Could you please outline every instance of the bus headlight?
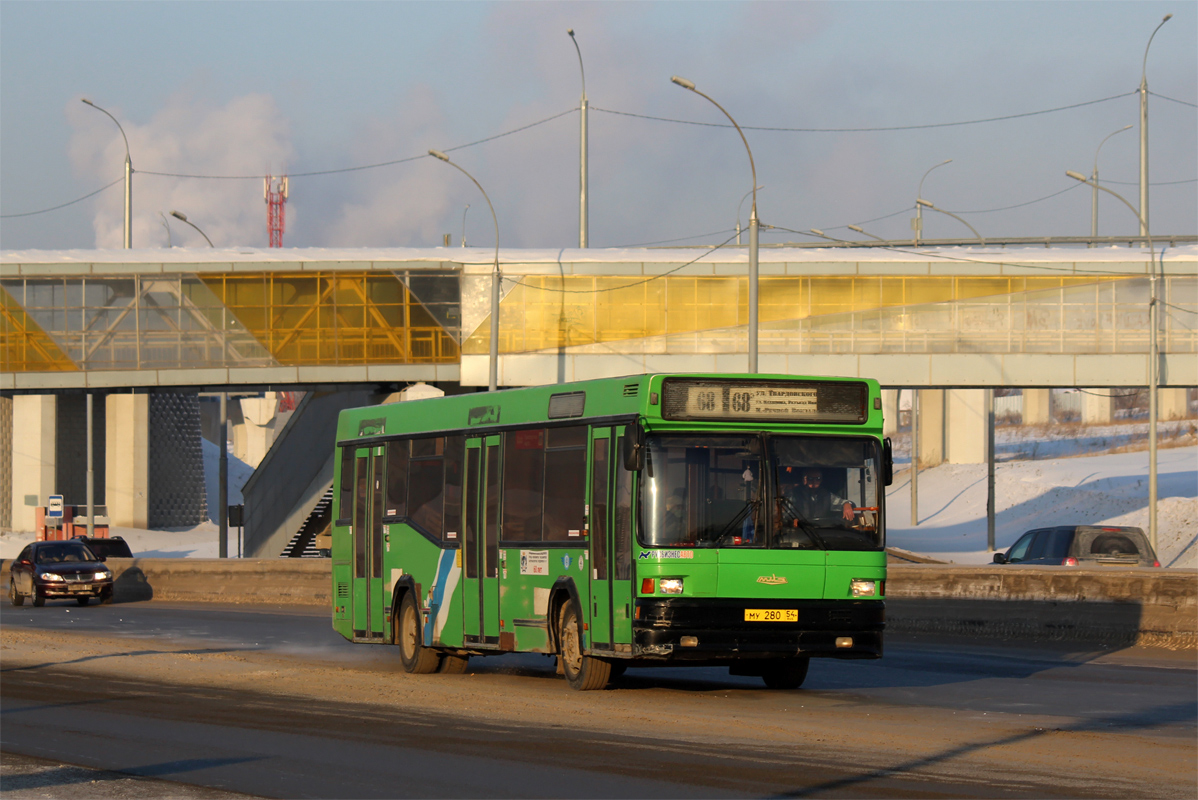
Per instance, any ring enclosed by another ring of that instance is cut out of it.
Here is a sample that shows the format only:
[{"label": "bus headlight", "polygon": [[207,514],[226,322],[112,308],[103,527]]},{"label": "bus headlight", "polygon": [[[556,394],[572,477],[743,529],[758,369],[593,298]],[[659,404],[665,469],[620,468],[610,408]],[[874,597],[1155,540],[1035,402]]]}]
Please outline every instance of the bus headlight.
[{"label": "bus headlight", "polygon": [[660,580],[660,591],[664,594],[673,594],[678,595],[683,593],[683,578],[664,578]]},{"label": "bus headlight", "polygon": [[852,579],[850,588],[852,597],[874,597],[878,596],[877,581],[872,579]]}]

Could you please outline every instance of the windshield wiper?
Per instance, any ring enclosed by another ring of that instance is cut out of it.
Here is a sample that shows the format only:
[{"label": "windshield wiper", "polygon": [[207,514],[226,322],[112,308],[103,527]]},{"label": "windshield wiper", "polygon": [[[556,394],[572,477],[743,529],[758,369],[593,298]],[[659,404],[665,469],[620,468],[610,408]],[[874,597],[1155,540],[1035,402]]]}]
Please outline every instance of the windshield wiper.
[{"label": "windshield wiper", "polygon": [[784,510],[783,523],[786,521],[785,515],[789,514],[791,518],[795,521],[798,528],[808,535],[817,545],[821,549],[825,550],[829,549],[818,533],[816,527],[809,521],[799,514],[792,501],[788,498],[783,496],[779,498],[781,504]]},{"label": "windshield wiper", "polygon": [[715,539],[715,544],[718,546],[723,539],[734,532],[738,525],[742,525],[745,518],[751,512],[755,512],[760,506],[762,502],[759,498],[747,502],[743,508],[729,521],[719,533]]}]

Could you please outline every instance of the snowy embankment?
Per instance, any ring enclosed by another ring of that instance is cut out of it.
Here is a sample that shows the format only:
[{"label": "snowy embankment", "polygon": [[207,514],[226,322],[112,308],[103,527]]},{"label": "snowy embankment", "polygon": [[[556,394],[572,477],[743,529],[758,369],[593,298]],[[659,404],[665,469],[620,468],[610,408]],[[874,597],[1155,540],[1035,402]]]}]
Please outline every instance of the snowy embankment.
[{"label": "snowy embankment", "polygon": [[[1148,528],[1148,453],[1141,451],[1030,461],[1009,461],[995,465],[996,548],[1008,548],[1020,534],[1032,528],[1054,525],[1103,523]],[[887,492],[888,544],[954,563],[979,564],[991,561],[986,542],[987,469],[985,464],[943,465],[918,473],[919,525],[911,526],[911,493],[909,468],[898,472]],[[1198,567],[1198,447],[1190,446],[1158,450],[1158,552],[1162,566]]]}]

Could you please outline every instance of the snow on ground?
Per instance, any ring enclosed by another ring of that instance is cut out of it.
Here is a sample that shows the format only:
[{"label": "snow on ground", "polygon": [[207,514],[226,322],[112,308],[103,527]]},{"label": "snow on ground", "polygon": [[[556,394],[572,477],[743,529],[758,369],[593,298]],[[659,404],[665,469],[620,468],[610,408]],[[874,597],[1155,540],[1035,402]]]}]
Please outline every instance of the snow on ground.
[{"label": "snow on ground", "polygon": [[[1146,451],[1139,451],[1032,461],[1011,461],[995,465],[996,547],[1004,550],[1028,529],[1050,525],[1107,523],[1148,528],[1148,468]],[[986,464],[942,465],[918,473],[919,526],[911,527],[909,470],[900,471],[887,491],[888,544],[954,563],[977,564],[992,561],[986,546]],[[1163,566],[1198,568],[1198,447],[1191,446],[1158,450],[1158,555]]]}]

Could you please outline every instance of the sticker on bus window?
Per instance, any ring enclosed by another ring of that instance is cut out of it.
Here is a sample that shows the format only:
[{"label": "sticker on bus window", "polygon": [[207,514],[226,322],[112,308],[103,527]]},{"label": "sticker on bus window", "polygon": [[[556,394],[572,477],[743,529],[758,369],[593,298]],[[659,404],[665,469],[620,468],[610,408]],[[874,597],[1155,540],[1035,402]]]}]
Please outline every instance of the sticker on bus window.
[{"label": "sticker on bus window", "polygon": [[571,529],[567,531],[569,537],[580,537],[581,531],[577,529]]},{"label": "sticker on bus window", "polygon": [[548,575],[549,553],[547,550],[536,551],[526,550],[520,550],[520,575]]}]

